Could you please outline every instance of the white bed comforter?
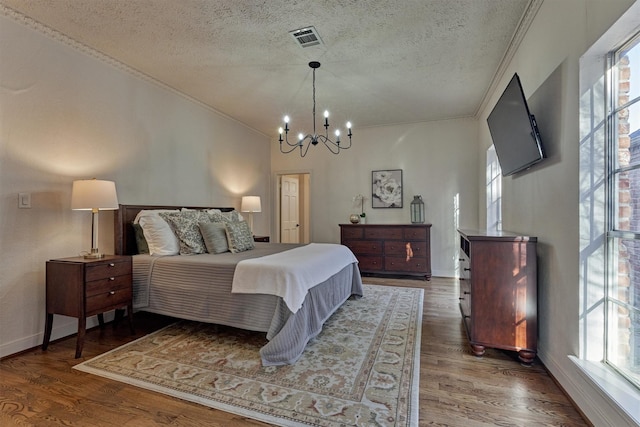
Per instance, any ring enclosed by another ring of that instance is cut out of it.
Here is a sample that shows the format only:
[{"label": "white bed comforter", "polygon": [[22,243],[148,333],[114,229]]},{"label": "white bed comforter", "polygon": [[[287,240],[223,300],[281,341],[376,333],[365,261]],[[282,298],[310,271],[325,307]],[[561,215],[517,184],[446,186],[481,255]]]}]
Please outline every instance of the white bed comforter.
[{"label": "white bed comforter", "polygon": [[344,245],[324,243],[310,243],[310,244],[283,252],[258,258],[243,260],[238,263],[232,280],[232,293],[272,294],[282,298],[291,312],[295,313],[300,309],[309,289],[326,280],[348,265],[359,262],[351,251]]}]

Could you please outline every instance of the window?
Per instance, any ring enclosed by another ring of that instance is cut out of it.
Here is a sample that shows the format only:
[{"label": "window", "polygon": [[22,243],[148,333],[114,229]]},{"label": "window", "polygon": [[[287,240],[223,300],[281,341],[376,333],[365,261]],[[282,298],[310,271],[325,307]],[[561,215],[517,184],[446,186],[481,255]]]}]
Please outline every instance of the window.
[{"label": "window", "polygon": [[607,161],[606,168],[606,251],[608,272],[605,296],[605,361],[640,388],[640,35],[609,56],[609,80],[607,84],[610,95],[608,99],[606,138]]},{"label": "window", "polygon": [[502,183],[501,176],[502,171],[496,154],[495,147],[492,145],[487,151],[486,162],[486,197],[487,221],[486,228],[490,231],[498,231],[502,230],[501,201],[501,195],[502,191],[501,184]]}]

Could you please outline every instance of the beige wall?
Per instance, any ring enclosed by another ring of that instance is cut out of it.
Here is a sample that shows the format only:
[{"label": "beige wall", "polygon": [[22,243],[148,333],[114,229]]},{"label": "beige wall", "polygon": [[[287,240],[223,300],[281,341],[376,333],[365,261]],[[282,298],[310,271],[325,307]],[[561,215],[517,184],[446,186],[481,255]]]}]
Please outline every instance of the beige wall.
[{"label": "beige wall", "polygon": [[[0,357],[41,344],[45,312],[45,262],[49,259],[76,255],[90,248],[91,214],[70,209],[71,182],[75,179],[96,177],[115,181],[120,203],[201,205],[210,204],[239,207],[240,197],[247,194],[262,195],[264,210],[269,211],[269,164],[263,161],[269,156],[268,138],[175,93],[104,62],[6,17],[0,18],[0,272]],[[110,251],[113,244],[112,213],[101,213],[101,250]],[[76,327],[75,319],[55,316],[53,339],[74,332]],[[270,219],[265,215],[255,215],[256,234],[267,234]],[[32,209],[18,209],[18,192],[32,194]]]},{"label": "beige wall", "polygon": [[[580,194],[579,183],[579,61],[581,56],[613,23],[634,1],[630,0],[587,1],[581,0],[544,1],[527,34],[509,65],[487,107],[481,114],[479,122],[480,148],[482,155],[478,158],[479,180],[483,179],[482,168],[491,139],[486,124],[486,118],[514,72],[519,74],[533,114],[537,117],[542,140],[549,158],[525,173],[503,179],[503,229],[538,236],[538,287],[539,357],[595,425],[628,425],[629,420],[613,407],[591,383],[587,382],[567,356],[579,354],[579,198]],[[480,196],[480,218],[484,222],[485,200]],[[482,193],[483,189],[479,184],[478,191]]]},{"label": "beige wall", "polygon": [[[351,200],[359,193],[366,195],[365,209],[368,224],[410,223],[409,205],[416,193],[422,195],[426,206],[426,221],[432,224],[432,268],[434,276],[455,276],[457,266],[457,226],[477,227],[478,194],[475,184],[478,172],[477,124],[473,118],[360,129],[354,124],[353,147],[334,156],[322,144],[311,148],[305,158],[300,158],[297,153],[280,154],[277,139],[271,142],[271,161],[273,174],[306,171],[310,173],[311,225],[311,240],[317,242],[340,242],[339,223],[349,223],[349,215],[361,211]],[[382,169],[403,169],[403,209],[375,209],[371,208],[371,171]]]}]

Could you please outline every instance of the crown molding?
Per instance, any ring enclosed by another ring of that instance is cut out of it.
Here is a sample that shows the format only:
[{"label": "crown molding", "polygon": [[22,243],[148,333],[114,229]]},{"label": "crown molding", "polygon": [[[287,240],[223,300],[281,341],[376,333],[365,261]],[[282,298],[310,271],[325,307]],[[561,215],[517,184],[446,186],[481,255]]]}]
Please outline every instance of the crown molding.
[{"label": "crown molding", "polygon": [[481,112],[485,110],[492,94],[497,90],[497,86],[503,77],[514,56],[528,31],[544,0],[530,0],[517,26],[513,36],[510,41],[506,51],[502,58],[498,67],[490,84],[485,92],[481,102],[474,116],[478,120]]}]

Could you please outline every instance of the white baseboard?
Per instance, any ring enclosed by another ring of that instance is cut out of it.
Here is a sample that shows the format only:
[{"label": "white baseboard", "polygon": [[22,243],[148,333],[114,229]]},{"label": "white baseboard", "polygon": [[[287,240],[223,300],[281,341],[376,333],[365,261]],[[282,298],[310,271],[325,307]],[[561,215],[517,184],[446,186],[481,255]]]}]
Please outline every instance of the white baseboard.
[{"label": "white baseboard", "polygon": [[[579,360],[569,355],[563,364],[556,360],[549,354],[539,347],[538,356],[545,366],[581,411],[594,426],[629,427],[638,426],[640,421],[640,411],[637,404],[633,405],[625,404],[624,400],[617,399],[606,391],[607,386],[599,382],[588,370]],[[627,385],[628,392],[637,396],[626,400],[630,402],[637,402],[638,391]]]},{"label": "white baseboard", "polygon": [[[44,331],[42,330],[35,334],[30,335],[8,343],[0,344],[0,358],[8,356],[27,350],[41,346],[44,338]],[[78,327],[77,319],[75,318],[54,315],[54,323],[51,336],[51,341],[70,336],[77,333]],[[93,316],[87,319],[87,329],[94,327],[98,325],[97,317]],[[105,322],[113,320],[113,312],[104,314]]]},{"label": "white baseboard", "polygon": [[432,270],[432,277],[433,277],[456,278],[457,276],[455,271],[451,270]]}]

